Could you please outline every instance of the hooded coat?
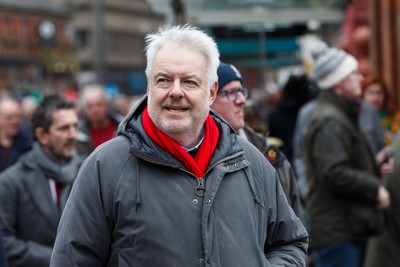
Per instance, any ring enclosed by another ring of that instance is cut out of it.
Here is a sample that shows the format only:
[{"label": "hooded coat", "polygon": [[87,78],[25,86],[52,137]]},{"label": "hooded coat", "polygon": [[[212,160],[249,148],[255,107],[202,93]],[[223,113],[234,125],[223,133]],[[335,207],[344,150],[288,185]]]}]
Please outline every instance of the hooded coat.
[{"label": "hooded coat", "polygon": [[119,136],[107,142],[95,150],[87,159],[81,169],[62,217],[51,263],[53,267],[74,266],[96,267],[103,266],[230,266],[305,266],[308,243],[308,235],[301,222],[289,206],[274,169],[254,146],[238,137],[228,124],[215,114],[211,114],[219,129],[220,139],[203,178],[206,191],[203,197],[196,196],[195,188],[198,184],[196,177],[186,169],[184,165],[150,140],[142,127],[141,118],[147,102],[145,97],[128,115],[119,128]]}]

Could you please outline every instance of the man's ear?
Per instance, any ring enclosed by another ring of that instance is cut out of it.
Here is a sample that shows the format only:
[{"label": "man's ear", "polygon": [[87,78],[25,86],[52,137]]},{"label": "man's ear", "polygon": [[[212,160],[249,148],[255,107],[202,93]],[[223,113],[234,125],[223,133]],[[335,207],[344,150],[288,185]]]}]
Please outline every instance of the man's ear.
[{"label": "man's ear", "polygon": [[215,100],[217,95],[218,89],[218,83],[216,80],[213,85],[210,89],[210,106]]},{"label": "man's ear", "polygon": [[342,81],[332,87],[331,90],[337,94],[337,95],[341,95],[343,94],[342,85]]},{"label": "man's ear", "polygon": [[39,127],[35,129],[34,132],[36,138],[41,145],[46,145],[47,143],[47,134],[43,128],[41,127]]}]

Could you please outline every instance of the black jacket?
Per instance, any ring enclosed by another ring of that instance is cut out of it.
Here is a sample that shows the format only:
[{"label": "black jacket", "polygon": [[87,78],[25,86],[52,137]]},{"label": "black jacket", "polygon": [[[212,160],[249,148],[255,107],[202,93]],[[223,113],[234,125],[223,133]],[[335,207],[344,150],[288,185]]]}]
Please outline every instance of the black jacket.
[{"label": "black jacket", "polygon": [[297,216],[303,221],[303,215],[302,215],[300,199],[297,183],[296,177],[293,169],[290,163],[280,149],[276,146],[271,144],[267,144],[266,139],[255,132],[251,128],[246,126],[243,129],[248,141],[249,141],[260,150],[260,151],[267,159],[278,172],[279,179],[289,203],[292,208]]},{"label": "black jacket", "polygon": [[305,142],[307,170],[310,188],[306,204],[309,211],[312,231],[310,243],[314,246],[319,246],[337,242],[349,242],[366,238],[366,236],[359,236],[354,229],[349,226],[350,221],[353,217],[353,208],[360,203],[368,205],[372,208],[375,206],[378,188],[383,182],[379,177],[379,170],[368,144],[358,124],[359,104],[348,100],[337,95],[330,90],[320,92],[316,107],[312,112],[308,131]]}]

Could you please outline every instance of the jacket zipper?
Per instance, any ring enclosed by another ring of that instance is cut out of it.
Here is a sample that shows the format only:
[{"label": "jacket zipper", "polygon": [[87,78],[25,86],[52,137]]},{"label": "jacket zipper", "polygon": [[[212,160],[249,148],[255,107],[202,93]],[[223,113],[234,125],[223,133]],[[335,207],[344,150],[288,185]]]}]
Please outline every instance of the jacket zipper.
[{"label": "jacket zipper", "polygon": [[195,188],[195,192],[198,197],[204,197],[206,189],[204,184],[204,180],[201,176],[201,178],[197,178],[197,182],[198,182],[197,186]]},{"label": "jacket zipper", "polygon": [[[196,187],[195,188],[195,192],[198,197],[203,197],[205,196],[206,188],[204,182],[204,178],[202,177],[198,178],[196,178],[198,183]],[[245,153],[242,151],[241,151],[223,159],[217,162],[212,166],[208,168],[204,175],[205,175],[212,169],[217,165],[225,161],[236,157]],[[194,176],[194,174],[185,169],[181,168],[178,168],[185,172]]]}]

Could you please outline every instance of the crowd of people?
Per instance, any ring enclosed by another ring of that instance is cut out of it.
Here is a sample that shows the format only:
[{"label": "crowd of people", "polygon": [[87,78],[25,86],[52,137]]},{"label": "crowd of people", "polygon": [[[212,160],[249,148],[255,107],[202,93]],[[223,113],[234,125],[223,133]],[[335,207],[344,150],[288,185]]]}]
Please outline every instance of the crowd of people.
[{"label": "crowd of people", "polygon": [[145,37],[147,93],[127,106],[114,106],[102,84],[90,84],[80,89],[78,101],[72,101],[59,94],[44,95],[38,102],[5,96],[0,99],[0,267],[48,266],[281,266],[346,267],[387,267],[400,265],[400,231],[399,202],[400,144],[398,113],[391,105],[389,92],[377,75],[361,76],[357,59],[348,53],[318,40],[309,48],[315,63],[311,75],[291,75],[271,108],[263,107],[269,113],[261,115],[266,125],[258,127],[252,123],[261,119],[249,117],[249,104],[262,107],[264,99],[252,99],[252,90],[246,88],[246,81],[237,67],[229,62],[222,62],[214,39],[193,25],[168,25]]}]

